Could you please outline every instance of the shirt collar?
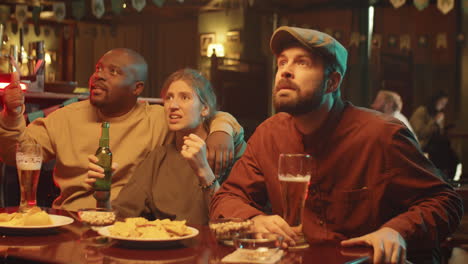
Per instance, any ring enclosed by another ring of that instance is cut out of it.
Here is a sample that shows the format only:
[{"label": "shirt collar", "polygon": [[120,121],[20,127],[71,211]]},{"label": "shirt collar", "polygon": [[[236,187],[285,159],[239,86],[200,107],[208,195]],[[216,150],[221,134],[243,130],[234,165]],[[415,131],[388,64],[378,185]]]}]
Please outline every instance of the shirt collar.
[{"label": "shirt collar", "polygon": [[344,103],[341,99],[337,99],[335,102],[323,124],[319,128],[319,129],[309,134],[302,134],[301,132],[304,148],[304,150],[309,153],[311,153],[316,156],[320,153],[322,153],[324,148],[325,148],[331,137],[335,132],[342,117],[343,113],[345,109],[349,103]]}]

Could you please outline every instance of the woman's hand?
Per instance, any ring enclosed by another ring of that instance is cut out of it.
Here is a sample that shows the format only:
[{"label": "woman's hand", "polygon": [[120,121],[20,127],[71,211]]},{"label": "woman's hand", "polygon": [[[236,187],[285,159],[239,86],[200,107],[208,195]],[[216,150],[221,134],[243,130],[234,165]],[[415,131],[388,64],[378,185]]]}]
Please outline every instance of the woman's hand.
[{"label": "woman's hand", "polygon": [[207,150],[205,141],[193,133],[189,135],[184,137],[184,143],[181,149],[181,153],[183,157],[187,160],[192,168],[200,179],[202,185],[206,185],[214,180],[214,175],[208,163],[207,158]]},{"label": "woman's hand", "polygon": [[[104,178],[104,170],[101,166],[97,165],[98,159],[95,155],[89,155],[88,158],[89,162],[88,167],[88,176],[85,180],[85,184],[86,183],[92,186],[96,180],[96,178]],[[117,168],[118,168],[118,164],[114,162],[112,164],[112,172],[114,173]]]}]

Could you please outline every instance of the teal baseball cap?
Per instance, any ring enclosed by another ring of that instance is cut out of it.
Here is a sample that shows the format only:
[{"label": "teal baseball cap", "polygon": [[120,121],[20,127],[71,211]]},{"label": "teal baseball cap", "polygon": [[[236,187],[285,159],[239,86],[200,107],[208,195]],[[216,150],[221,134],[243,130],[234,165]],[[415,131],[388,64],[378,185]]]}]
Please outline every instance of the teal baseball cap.
[{"label": "teal baseball cap", "polygon": [[275,30],[270,41],[270,48],[275,55],[279,55],[283,50],[286,45],[290,45],[292,43],[298,43],[307,49],[312,50],[317,50],[322,54],[332,59],[337,68],[336,70],[343,76],[346,70],[348,53],[345,47],[334,38],[327,34],[316,30],[295,27],[283,26]]}]

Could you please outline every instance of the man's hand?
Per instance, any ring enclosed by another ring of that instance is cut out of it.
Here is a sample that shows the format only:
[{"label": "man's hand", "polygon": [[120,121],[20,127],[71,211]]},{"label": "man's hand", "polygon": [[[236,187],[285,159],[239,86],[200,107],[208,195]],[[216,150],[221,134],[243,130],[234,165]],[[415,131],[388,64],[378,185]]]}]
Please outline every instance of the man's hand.
[{"label": "man's hand", "polygon": [[234,144],[233,139],[230,135],[225,132],[217,131],[212,133],[207,137],[206,141],[208,152],[208,161],[210,166],[213,170],[214,174],[218,177],[224,173],[227,168],[233,163],[234,157]]},{"label": "man's hand", "polygon": [[24,103],[24,95],[21,89],[20,84],[20,74],[18,70],[18,67],[13,59],[9,58],[12,65],[13,71],[11,74],[11,80],[10,85],[7,86],[4,91],[4,108],[7,114],[11,116],[15,116],[21,114],[21,108]]},{"label": "man's hand", "polygon": [[[103,178],[105,177],[104,173],[104,169],[101,166],[97,165],[98,159],[95,155],[89,155],[88,158],[89,162],[88,167],[88,178],[85,179],[85,183],[86,183],[92,186],[96,180],[96,178]],[[112,164],[112,172],[114,172],[118,168],[118,164],[114,162]]]},{"label": "man's hand", "polygon": [[299,238],[297,234],[286,222],[283,218],[277,215],[259,215],[252,218],[254,224],[253,229],[254,232],[271,233],[275,233],[283,236],[285,244],[283,244],[283,247],[287,247],[288,245],[293,246],[297,243],[294,242]]},{"label": "man's hand", "polygon": [[393,229],[385,227],[374,232],[360,237],[354,238],[340,242],[342,246],[356,246],[365,245],[372,246],[374,251],[373,262],[374,264],[387,263],[393,263],[404,264],[406,260],[406,243],[402,236],[398,232]]}]

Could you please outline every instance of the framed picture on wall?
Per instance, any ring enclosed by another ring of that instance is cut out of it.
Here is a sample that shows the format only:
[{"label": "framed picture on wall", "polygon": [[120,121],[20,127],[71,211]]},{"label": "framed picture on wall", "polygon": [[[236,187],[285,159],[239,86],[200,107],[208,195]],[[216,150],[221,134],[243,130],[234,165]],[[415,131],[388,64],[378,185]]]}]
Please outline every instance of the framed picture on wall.
[{"label": "framed picture on wall", "polygon": [[215,43],[215,33],[204,33],[200,34],[200,52],[201,56],[207,56],[207,49],[209,44],[214,43]]},{"label": "framed picture on wall", "polygon": [[226,33],[226,41],[229,43],[240,43],[240,31],[238,30],[231,30]]},{"label": "framed picture on wall", "polygon": [[238,61],[235,61],[240,59],[241,51],[241,34],[240,30],[231,30],[226,33],[226,44],[225,42],[226,57],[230,59],[235,59],[233,60],[226,60],[225,63],[235,65],[233,64],[238,64]]}]

